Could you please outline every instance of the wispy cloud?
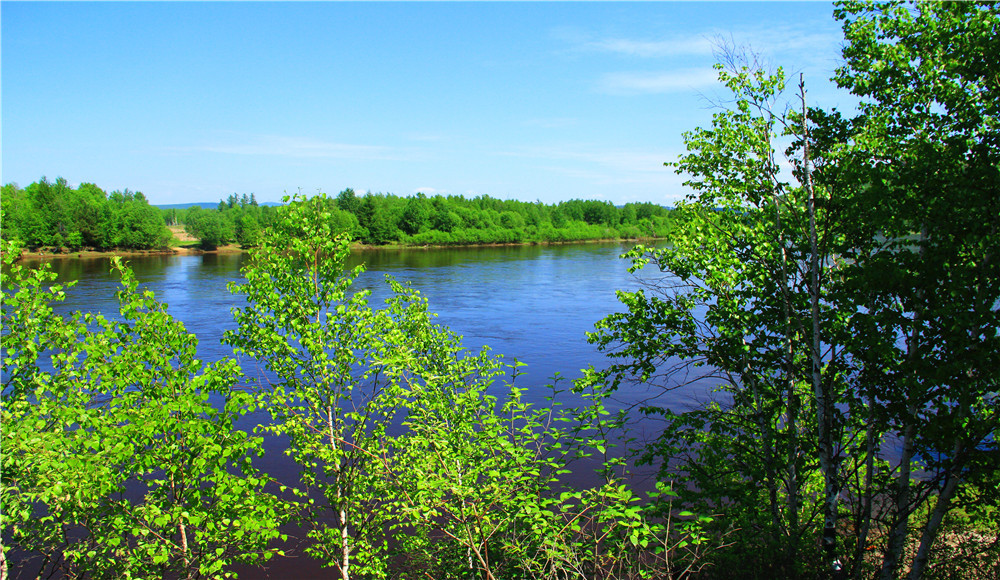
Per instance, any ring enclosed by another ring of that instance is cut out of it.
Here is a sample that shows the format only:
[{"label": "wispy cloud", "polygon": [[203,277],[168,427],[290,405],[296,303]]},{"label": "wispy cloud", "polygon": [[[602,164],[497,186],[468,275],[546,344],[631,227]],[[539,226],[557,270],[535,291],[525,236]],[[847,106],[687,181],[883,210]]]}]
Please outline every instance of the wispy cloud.
[{"label": "wispy cloud", "polygon": [[828,54],[830,49],[839,46],[843,39],[842,34],[838,29],[823,29],[805,24],[803,25],[782,25],[765,29],[750,29],[732,34],[732,38],[737,42],[749,44],[755,49],[774,54],[793,54],[800,57],[809,57],[813,54]]},{"label": "wispy cloud", "polygon": [[566,44],[570,53],[585,54],[604,54],[643,59],[665,59],[677,57],[711,57],[726,44],[749,48],[778,63],[786,63],[794,66],[824,64],[812,62],[817,58],[837,52],[836,48],[842,41],[842,34],[838,27],[828,19],[823,20],[788,23],[760,22],[727,29],[711,27],[681,35],[671,35],[663,38],[641,37],[600,36],[576,29],[557,29],[552,34]]},{"label": "wispy cloud", "polygon": [[450,193],[448,190],[444,190],[431,187],[419,187],[414,190],[414,193],[422,193],[426,195],[431,195],[431,196],[440,194],[443,195]]},{"label": "wispy cloud", "polygon": [[820,29],[814,26],[806,25],[784,24],[764,27],[756,26],[733,30],[712,29],[684,37],[659,40],[619,38],[608,38],[586,42],[584,46],[597,51],[646,58],[662,58],[680,56],[711,56],[727,43],[751,48],[772,55],[789,54],[808,57],[810,53],[820,50],[825,53],[831,46],[835,46],[843,39],[838,30]]},{"label": "wispy cloud", "polygon": [[656,94],[671,93],[704,89],[715,85],[717,81],[717,71],[709,67],[703,67],[657,72],[617,72],[604,74],[597,82],[597,90],[605,93],[619,95]]},{"label": "wispy cloud", "polygon": [[576,146],[530,146],[519,148],[501,153],[501,155],[535,159],[544,169],[568,176],[585,179],[606,184],[645,183],[664,183],[674,175],[673,171],[663,166],[665,161],[672,161],[677,158],[677,154],[666,152],[639,152],[627,150],[619,150],[589,149]]},{"label": "wispy cloud", "polygon": [[522,125],[530,127],[537,127],[545,129],[560,129],[575,126],[579,123],[579,119],[567,117],[556,117],[554,118],[540,118],[528,119],[522,122]]},{"label": "wispy cloud", "polygon": [[704,55],[711,55],[714,47],[713,41],[710,36],[700,35],[693,35],[688,37],[659,40],[644,40],[621,38],[608,38],[591,41],[586,43],[584,47],[601,52],[607,52],[646,58],[655,58],[677,56]]},{"label": "wispy cloud", "polygon": [[713,48],[712,36],[715,30],[685,34],[674,34],[664,37],[645,37],[635,38],[616,36],[604,36],[573,27],[559,27],[551,31],[552,36],[563,45],[565,52],[572,54],[614,54],[628,57],[657,58],[678,56],[711,55]]},{"label": "wispy cloud", "polygon": [[[684,178],[662,164],[677,159],[677,153],[667,150],[650,152],[625,149],[616,149],[570,143],[546,145],[524,146],[498,153],[505,156],[528,158],[536,168],[557,176],[560,181],[585,183],[587,187],[598,186],[605,189],[616,199],[648,199],[650,195],[659,196],[658,203],[674,203],[685,196]],[[595,193],[588,193],[586,197],[596,197]]]},{"label": "wispy cloud", "polygon": [[387,147],[324,141],[310,138],[270,135],[248,135],[240,137],[231,137],[224,142],[192,147],[186,149],[206,152],[235,155],[288,157],[293,158],[317,158],[367,160],[399,159],[404,156],[399,152]]}]

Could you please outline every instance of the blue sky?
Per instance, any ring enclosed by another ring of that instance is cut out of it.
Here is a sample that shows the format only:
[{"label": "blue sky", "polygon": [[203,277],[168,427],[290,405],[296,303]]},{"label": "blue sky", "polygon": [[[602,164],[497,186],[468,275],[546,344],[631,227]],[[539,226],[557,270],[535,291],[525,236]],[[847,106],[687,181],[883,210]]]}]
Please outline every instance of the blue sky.
[{"label": "blue sky", "polygon": [[828,2],[465,3],[228,2],[224,3],[4,3],[0,4],[2,40],[2,181],[24,186],[43,177],[65,177],[72,185],[91,181],[108,191],[127,188],[142,191],[155,204],[214,201],[232,194],[254,193],[260,201],[277,201],[287,191],[335,193],[347,187],[407,196],[416,192],[492,196],[550,203],[573,198],[670,203],[684,196],[681,179],[662,165],[683,151],[681,132],[711,122],[711,99],[723,95],[712,71],[714,39],[721,37],[752,48],[790,73],[805,72],[812,104],[850,109],[853,100],[828,82],[839,62],[842,35]]}]

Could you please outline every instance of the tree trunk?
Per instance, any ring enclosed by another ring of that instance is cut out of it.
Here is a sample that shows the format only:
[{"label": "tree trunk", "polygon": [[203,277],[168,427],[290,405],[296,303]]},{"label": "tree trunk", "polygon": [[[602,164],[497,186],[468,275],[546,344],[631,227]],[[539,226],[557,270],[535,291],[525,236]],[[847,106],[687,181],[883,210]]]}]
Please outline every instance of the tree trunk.
[{"label": "tree trunk", "polygon": [[876,398],[874,392],[874,387],[870,384],[868,397],[869,413],[866,438],[865,473],[864,478],[859,530],[852,562],[851,577],[857,580],[861,579],[862,563],[868,545],[868,538],[871,528],[873,504],[873,477],[877,435],[875,415]]},{"label": "tree trunk", "polygon": [[908,577],[909,580],[918,580],[922,575],[926,567],[932,546],[935,540],[942,521],[958,488],[959,478],[953,475],[948,480],[944,488],[939,495],[934,509],[928,522],[924,528],[918,550],[913,560],[910,573]]},{"label": "tree trunk", "polygon": [[[350,559],[351,549],[347,510],[345,506],[344,479],[344,467],[342,461],[338,456],[334,477],[336,488],[337,513],[339,520],[341,539],[341,560],[339,565],[342,580],[350,580]],[[333,450],[339,445],[336,435],[335,417],[336,409],[331,405],[327,410],[326,420],[327,424],[329,444]]]},{"label": "tree trunk", "polygon": [[816,208],[815,187],[812,179],[807,108],[805,94],[804,75],[800,74],[799,88],[802,107],[802,128],[803,150],[802,168],[804,175],[804,183],[808,196],[809,238],[810,245],[809,268],[809,290],[811,309],[811,343],[810,348],[811,370],[811,381],[816,401],[818,432],[818,445],[820,465],[824,478],[824,527],[822,537],[822,544],[829,567],[837,576],[842,572],[843,566],[838,556],[837,539],[837,512],[840,492],[839,461],[834,448],[834,402],[828,387],[823,383],[820,317],[820,261],[816,220]]},{"label": "tree trunk", "polygon": [[[910,513],[911,469],[911,465],[915,451],[914,444],[918,408],[915,395],[911,392],[916,387],[905,384],[907,405],[904,419],[903,447],[899,473],[897,477],[897,491],[895,504],[896,520],[890,536],[881,572],[881,580],[893,580],[903,552],[908,531],[908,520]],[[907,367],[912,367],[918,355],[920,327],[922,322],[923,313],[918,301],[923,297],[923,291],[918,289],[917,293],[918,305],[911,324],[910,333],[906,340],[907,358]],[[921,229],[919,253],[921,260],[925,252],[924,243],[927,238],[927,229],[925,224]]]}]

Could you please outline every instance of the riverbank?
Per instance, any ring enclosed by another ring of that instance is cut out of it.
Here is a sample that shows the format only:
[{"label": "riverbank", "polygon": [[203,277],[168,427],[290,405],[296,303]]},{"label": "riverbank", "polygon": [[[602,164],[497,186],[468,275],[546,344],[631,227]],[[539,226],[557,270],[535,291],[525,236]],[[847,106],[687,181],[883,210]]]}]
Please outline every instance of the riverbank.
[{"label": "riverbank", "polygon": [[36,250],[22,250],[20,259],[88,259],[105,258],[117,256],[122,257],[144,257],[162,255],[214,254],[225,253],[239,253],[247,251],[236,245],[230,245],[211,250],[204,250],[196,247],[186,246],[181,246],[147,250],[120,250],[100,251],[91,249],[71,250],[64,248],[43,248]]},{"label": "riverbank", "polygon": [[[230,244],[210,250],[202,249],[194,245],[174,246],[164,248],[147,250],[118,250],[100,251],[91,249],[71,250],[67,248],[42,248],[35,250],[21,250],[21,259],[41,260],[56,259],[93,259],[115,257],[142,257],[164,255],[186,255],[246,253],[250,250],[235,244]],[[604,239],[499,243],[448,245],[411,245],[396,243],[376,246],[357,243],[350,244],[352,251],[374,252],[403,251],[422,251],[467,248],[513,247],[522,246],[545,246],[598,243],[641,243],[654,242],[665,238],[636,238],[634,239]]]}]

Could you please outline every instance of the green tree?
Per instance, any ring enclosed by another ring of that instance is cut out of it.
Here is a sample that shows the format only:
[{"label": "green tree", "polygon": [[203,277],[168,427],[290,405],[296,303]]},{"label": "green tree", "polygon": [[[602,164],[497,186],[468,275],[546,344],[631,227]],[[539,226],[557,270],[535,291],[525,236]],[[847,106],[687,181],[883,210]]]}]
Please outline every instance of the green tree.
[{"label": "green tree", "polygon": [[237,352],[261,360],[278,379],[263,396],[276,422],[271,430],[289,437],[289,453],[302,469],[302,481],[318,493],[315,516],[307,518],[313,543],[307,551],[338,570],[342,577],[383,574],[385,565],[384,511],[379,509],[384,488],[378,456],[373,450],[396,412],[391,403],[380,404],[391,384],[384,380],[375,352],[378,333],[391,333],[391,320],[367,305],[367,292],[348,293],[361,268],[345,274],[342,267],[348,250],[349,233],[333,227],[328,200],[323,194],[307,199],[295,197],[281,209],[276,223],[252,252],[252,265],[244,269],[246,284],[233,285],[231,290],[246,295],[247,307],[233,310],[239,329],[228,333],[225,339]]},{"label": "green tree", "polygon": [[[260,392],[275,421],[270,431],[288,436],[290,454],[301,467],[301,477],[310,494],[303,520],[309,528],[309,553],[345,577],[386,577],[392,560],[391,543],[402,551],[394,558],[419,574],[446,576],[580,578],[668,570],[669,554],[683,559],[671,527],[659,522],[663,504],[647,511],[621,478],[609,475],[605,484],[581,491],[560,489],[558,478],[575,456],[607,451],[606,432],[615,423],[597,400],[578,413],[559,413],[553,408],[532,408],[521,400],[521,390],[495,383],[511,369],[485,350],[470,354],[462,352],[460,337],[432,323],[427,304],[414,290],[389,280],[391,292],[381,309],[369,305],[369,293],[351,288],[362,267],[344,272],[344,261],[349,251],[347,234],[331,226],[329,201],[322,195],[311,198],[292,197],[244,270],[247,283],[230,286],[246,298],[246,306],[233,310],[239,328],[225,335],[237,352],[261,360],[276,378]],[[679,534],[686,542],[701,545],[698,520]],[[486,394],[488,389],[498,389],[506,395],[500,400]],[[662,555],[645,550],[660,545]]]},{"label": "green tree", "polygon": [[103,248],[109,245],[106,239],[106,224],[103,219],[106,213],[107,199],[106,193],[93,183],[83,183],[78,186],[72,209],[75,223],[75,229],[80,232],[82,245],[97,248]]},{"label": "green tree", "polygon": [[0,192],[0,209],[3,221],[0,228],[0,234],[4,240],[16,240],[24,245],[31,245],[31,239],[30,232],[38,227],[28,222],[33,216],[28,207],[29,201],[24,190],[13,183],[2,185]]},{"label": "green tree", "polygon": [[144,249],[162,247],[167,245],[170,235],[164,223],[162,213],[150,205],[141,192],[132,192],[127,189],[123,191],[113,191],[108,197],[105,232],[105,241],[110,248]]},{"label": "green tree", "polygon": [[442,205],[434,214],[432,220],[432,225],[435,230],[449,233],[461,226],[462,222],[461,216],[457,213],[449,209],[447,205]]},{"label": "green tree", "polygon": [[425,196],[421,192],[407,200],[403,213],[399,221],[399,228],[405,233],[409,235],[414,235],[426,228],[429,223],[430,217],[430,208]]},{"label": "green tree", "polygon": [[[997,470],[990,459],[997,451],[998,277],[997,265],[998,179],[995,77],[996,65],[984,55],[996,44],[997,12],[994,5],[845,3],[838,8],[848,41],[839,81],[866,99],[856,120],[808,108],[801,88],[799,106],[784,113],[776,101],[783,79],[763,74],[751,61],[719,75],[736,96],[732,108],[714,115],[712,127],[684,134],[689,150],[675,165],[695,192],[671,216],[676,226],[671,246],[658,249],[638,248],[630,253],[635,270],[652,263],[671,277],[652,284],[652,291],[620,294],[629,311],[604,319],[593,339],[616,360],[606,373],[612,387],[625,380],[656,381],[687,365],[705,365],[722,381],[723,401],[689,413],[668,415],[668,427],[648,457],[683,459],[681,472],[712,505],[727,505],[727,515],[767,532],[759,538],[779,551],[777,572],[795,577],[810,564],[796,556],[810,536],[821,538],[826,562],[838,575],[866,576],[874,563],[885,579],[897,576],[908,542],[914,542],[908,575],[915,579],[926,573],[942,520],[968,496],[996,504]],[[778,166],[775,143],[783,134],[791,138],[792,186]],[[853,532],[846,546],[838,543],[838,529]]]},{"label": "green tree", "polygon": [[255,212],[248,211],[242,214],[238,219],[235,230],[236,241],[244,248],[248,248],[257,245],[261,232],[261,226]]},{"label": "green tree", "polygon": [[233,359],[205,365],[195,358],[196,339],[147,291],[140,291],[131,272],[116,261],[122,280],[119,321],[96,315],[59,316],[51,306],[65,296],[47,267],[33,270],[13,262],[18,248],[4,244],[4,269],[2,438],[3,448],[0,494],[4,508],[3,535],[10,546],[36,558],[23,560],[22,570],[35,562],[38,577],[59,573],[72,577],[134,578],[138,577],[229,578],[232,563],[262,563],[279,551],[270,546],[287,511],[282,502],[263,488],[271,480],[254,468],[250,460],[261,453],[261,441],[235,428],[236,419],[253,410],[253,399],[234,387],[240,371]]},{"label": "green tree", "polygon": [[[901,458],[891,474],[893,505],[888,517],[888,540],[881,568],[882,578],[894,578],[901,570],[914,513],[932,500],[934,506],[925,519],[916,523],[919,539],[909,566],[909,577],[918,578],[928,570],[930,555],[946,513],[962,505],[962,490],[966,484],[997,491],[1000,478],[996,469],[1000,351],[1000,301],[1000,147],[1000,95],[996,92],[1000,66],[992,56],[1000,40],[1000,11],[995,3],[897,3],[842,2],[834,13],[845,24],[845,64],[835,80],[863,100],[846,145],[834,151],[837,171],[829,179],[859,183],[845,204],[851,214],[865,217],[857,222],[857,237],[876,235],[881,242],[855,258],[850,274],[870,302],[854,333],[865,338],[857,347],[870,376],[878,380],[873,402],[881,411],[873,417],[901,442]],[[976,500],[998,503],[996,493]]]},{"label": "green tree", "polygon": [[195,206],[188,210],[185,220],[185,231],[194,237],[199,238],[201,247],[207,249],[214,249],[221,245],[229,244],[236,239],[236,229],[228,212],[217,210],[208,210]]},{"label": "green tree", "polygon": [[363,241],[370,244],[381,245],[397,240],[399,236],[399,231],[389,209],[386,198],[380,195],[374,195],[369,192],[362,199],[359,217],[360,226],[366,229],[368,233]]},{"label": "green tree", "polygon": [[523,217],[519,214],[513,211],[508,210],[500,213],[500,224],[503,228],[510,229],[516,229],[523,228],[525,224]]},{"label": "green tree", "polygon": [[600,224],[613,226],[619,223],[618,211],[616,207],[609,202],[602,202],[594,200],[590,200],[583,203],[583,220],[590,224]]},{"label": "green tree", "polygon": [[[746,566],[762,566],[759,572],[789,576],[806,573],[817,555],[800,552],[815,537],[821,535],[830,566],[841,566],[835,541],[842,472],[839,458],[848,452],[851,428],[836,412],[842,391],[845,360],[839,355],[824,357],[822,347],[842,322],[829,310],[829,299],[816,281],[829,277],[830,254],[838,249],[838,231],[827,226],[828,214],[817,212],[807,174],[796,172],[800,182],[795,187],[782,179],[776,144],[784,132],[797,129],[791,116],[775,112],[785,83],[780,69],[772,76],[758,69],[748,55],[731,53],[727,69],[719,65],[720,79],[735,96],[733,107],[713,115],[712,127],[684,133],[689,152],[674,165],[694,191],[671,215],[675,228],[669,247],[637,248],[628,254],[636,271],[650,263],[670,277],[651,283],[651,296],[644,291],[618,293],[628,311],[602,320],[591,338],[616,361],[606,372],[614,388],[623,381],[654,382],[681,369],[707,365],[725,397],[722,401],[682,415],[654,408],[668,418],[668,427],[647,456],[662,460],[664,471],[672,468],[670,460],[683,458],[678,475],[697,489],[691,497],[722,507],[732,525],[759,531],[736,542]],[[812,225],[818,216],[822,238]]]},{"label": "green tree", "polygon": [[337,206],[342,210],[358,215],[360,210],[361,201],[357,196],[354,190],[350,188],[347,188],[339,193],[336,199]]},{"label": "green tree", "polygon": [[625,205],[621,213],[621,219],[622,223],[630,225],[636,223],[638,219],[637,212],[634,204],[629,203]]}]

